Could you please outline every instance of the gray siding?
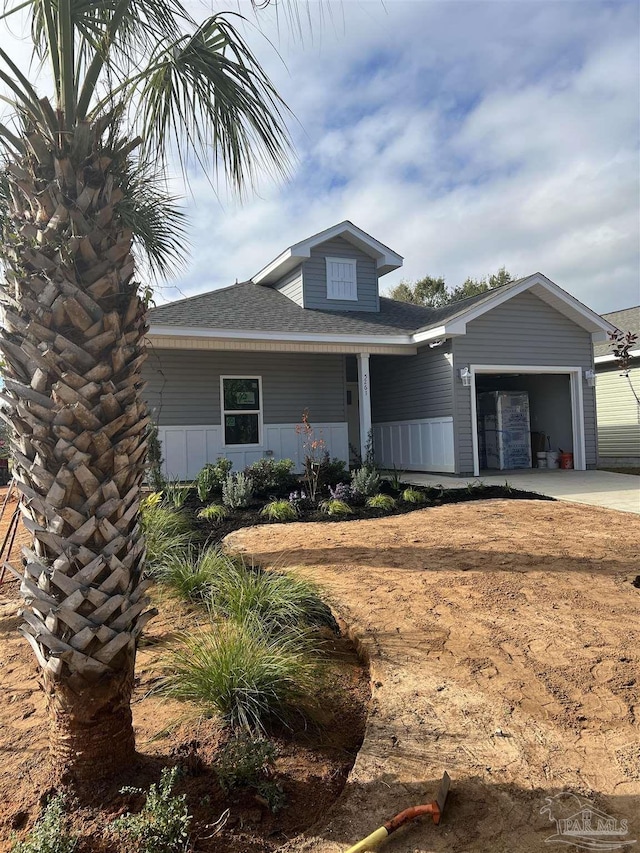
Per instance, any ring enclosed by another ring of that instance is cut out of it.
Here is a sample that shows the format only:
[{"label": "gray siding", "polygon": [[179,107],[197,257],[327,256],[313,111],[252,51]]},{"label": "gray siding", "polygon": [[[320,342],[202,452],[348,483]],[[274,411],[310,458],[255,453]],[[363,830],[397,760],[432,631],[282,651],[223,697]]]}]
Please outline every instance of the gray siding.
[{"label": "gray siding", "polygon": [[[596,392],[598,427],[598,452],[601,457],[640,457],[640,409],[628,380],[623,376],[617,366],[603,366],[598,368]],[[640,362],[636,361],[630,372],[629,378],[636,392],[640,396]]]},{"label": "gray siding", "polygon": [[273,285],[273,289],[277,290],[302,307],[304,307],[302,265],[299,265],[294,269]]},{"label": "gray siding", "polygon": [[[555,366],[580,366],[585,370],[593,368],[593,347],[589,333],[531,293],[525,292],[511,299],[468,324],[466,335],[453,339],[456,466],[458,474],[469,474],[473,472],[473,463],[470,389],[463,387],[458,373],[459,368],[472,364],[528,365]],[[595,391],[583,382],[586,458],[587,465],[595,465],[597,461]]]},{"label": "gray siding", "polygon": [[[366,311],[375,312],[379,311],[379,298],[377,269],[375,260],[342,238],[335,238],[311,250],[311,257],[303,263],[304,307],[312,309],[350,311]],[[326,265],[326,257],[357,259],[357,285],[358,301],[327,300]]]},{"label": "gray siding", "polygon": [[299,423],[303,410],[308,408],[312,422],[346,422],[345,368],[344,355],[252,352],[229,352],[151,349],[144,371],[148,384],[145,394],[150,406],[158,413],[159,424],[164,426],[215,425],[221,423],[220,395],[220,375],[262,376],[263,418],[265,424]]},{"label": "gray siding", "polygon": [[372,422],[377,423],[449,416],[453,415],[453,380],[451,363],[447,356],[447,346],[432,349],[427,346],[419,350],[415,356],[372,356],[370,364],[372,408]]}]

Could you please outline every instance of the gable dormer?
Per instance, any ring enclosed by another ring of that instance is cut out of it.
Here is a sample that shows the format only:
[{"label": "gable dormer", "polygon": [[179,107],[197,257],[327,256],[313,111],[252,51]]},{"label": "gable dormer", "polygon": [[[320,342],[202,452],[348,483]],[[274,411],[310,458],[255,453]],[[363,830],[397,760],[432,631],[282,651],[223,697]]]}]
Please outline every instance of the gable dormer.
[{"label": "gable dormer", "polygon": [[402,257],[348,221],[346,221],[290,247],[251,279],[254,283],[272,287],[304,308],[322,310],[379,312],[379,277],[402,266]]}]

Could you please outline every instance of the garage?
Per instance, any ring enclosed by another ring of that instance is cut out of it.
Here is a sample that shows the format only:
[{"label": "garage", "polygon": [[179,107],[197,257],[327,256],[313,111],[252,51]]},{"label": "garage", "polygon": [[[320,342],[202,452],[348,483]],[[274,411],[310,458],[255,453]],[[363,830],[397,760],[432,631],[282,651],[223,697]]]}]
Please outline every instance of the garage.
[{"label": "garage", "polygon": [[584,429],[582,395],[582,370],[578,368],[485,366],[473,364],[470,369],[472,384],[472,421],[476,426],[474,433],[474,466],[476,475],[486,471],[537,467],[536,452],[548,450],[573,454],[573,468],[585,469]]}]

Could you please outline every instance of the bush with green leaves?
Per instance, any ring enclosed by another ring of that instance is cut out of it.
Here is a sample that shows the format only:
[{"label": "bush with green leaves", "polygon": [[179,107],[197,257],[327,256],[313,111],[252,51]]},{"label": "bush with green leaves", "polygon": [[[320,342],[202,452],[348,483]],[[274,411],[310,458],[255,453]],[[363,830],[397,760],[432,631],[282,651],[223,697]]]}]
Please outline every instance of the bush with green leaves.
[{"label": "bush with green leaves", "polygon": [[244,733],[237,733],[218,753],[214,770],[223,791],[228,794],[235,789],[249,787],[255,789],[256,793],[265,800],[273,813],[278,811],[286,804],[283,790],[273,777],[277,752],[275,746],[266,739],[252,737]]},{"label": "bush with green leaves", "polygon": [[224,457],[219,457],[215,463],[209,463],[204,466],[199,473],[196,479],[196,485],[199,498],[203,503],[210,498],[211,494],[221,494],[223,483],[229,475],[232,467],[232,461]]},{"label": "bush with green leaves", "polygon": [[401,497],[402,501],[413,504],[421,504],[426,502],[426,496],[421,490],[409,487],[402,492]]},{"label": "bush with green leaves", "polygon": [[64,795],[58,794],[51,798],[26,839],[18,842],[11,849],[11,853],[73,853],[78,843],[78,838],[68,831],[65,813],[66,800]]},{"label": "bush with green leaves", "polygon": [[298,478],[293,474],[294,462],[290,459],[277,460],[269,456],[256,461],[245,469],[246,476],[251,479],[255,493],[260,495],[286,496],[296,484]]},{"label": "bush with green leaves", "polygon": [[188,551],[194,540],[194,535],[189,517],[184,511],[172,509],[161,505],[159,493],[154,493],[141,502],[140,509],[140,515],[141,525],[144,533],[146,550],[145,569],[146,573],[152,576],[157,577],[168,563],[178,556],[183,555]]},{"label": "bush with green leaves", "polygon": [[239,473],[235,475],[229,474],[223,483],[222,488],[222,500],[224,505],[232,509],[244,508],[248,506],[253,496],[253,482],[243,473]]},{"label": "bush with green leaves", "polygon": [[155,573],[155,577],[159,582],[168,587],[182,599],[193,602],[208,602],[216,585],[216,577],[224,569],[229,558],[216,548],[211,547],[200,551],[194,548],[190,548],[167,559],[162,566]]},{"label": "bush with green leaves", "polygon": [[290,501],[283,499],[271,501],[262,508],[260,515],[272,521],[277,521],[282,522],[297,520],[298,514],[296,508]]},{"label": "bush with green leaves", "polygon": [[228,508],[221,504],[213,503],[199,510],[197,516],[199,519],[209,521],[218,524],[227,519],[230,513]]},{"label": "bush with green leaves", "polygon": [[336,457],[330,458],[327,452],[321,460],[318,478],[318,488],[326,494],[329,486],[334,486],[340,483],[344,483],[349,481],[349,473],[346,464],[343,460]]},{"label": "bush with green leaves", "polygon": [[396,507],[396,502],[394,498],[385,494],[380,493],[368,498],[366,502],[367,507],[387,512],[393,511]]},{"label": "bush with green leaves", "polygon": [[377,471],[368,468],[364,466],[352,472],[351,479],[351,488],[353,495],[358,497],[359,500],[363,500],[368,497],[378,494],[380,486],[380,477]]},{"label": "bush with green leaves", "polygon": [[121,794],[146,795],[145,805],[138,814],[127,813],[113,821],[108,831],[127,844],[127,849],[141,853],[186,853],[190,846],[189,831],[192,818],[186,804],[186,795],[177,795],[173,793],[179,770],[175,768],[163,768],[159,783],[151,785],[147,793],[143,789],[128,787],[122,789]]},{"label": "bush with green leaves", "polygon": [[228,725],[254,732],[263,731],[268,722],[276,718],[284,721],[294,709],[299,712],[310,706],[315,698],[318,683],[319,663],[308,637],[300,631],[286,631],[267,636],[258,620],[249,619],[244,622],[228,621],[213,625],[204,631],[187,636],[181,646],[175,649],[168,661],[168,673],[160,689],[171,698],[194,703],[205,712],[218,715]]},{"label": "bush with green leaves", "polygon": [[319,508],[324,514],[335,517],[345,517],[353,514],[352,508],[344,501],[332,498],[321,502]]},{"label": "bush with green leaves", "polygon": [[182,482],[178,477],[170,480],[165,481],[163,492],[165,503],[169,504],[176,509],[182,509],[193,487],[193,483],[188,483]]},{"label": "bush with green leaves", "polygon": [[[257,621],[264,633],[276,634],[281,631],[303,626],[336,628],[336,624],[330,609],[320,596],[319,588],[311,581],[297,576],[291,572],[279,572],[245,564],[241,557],[234,557],[214,551],[211,559],[209,608],[214,617],[222,617],[242,623],[251,620]],[[207,559],[205,550],[200,562]]]}]

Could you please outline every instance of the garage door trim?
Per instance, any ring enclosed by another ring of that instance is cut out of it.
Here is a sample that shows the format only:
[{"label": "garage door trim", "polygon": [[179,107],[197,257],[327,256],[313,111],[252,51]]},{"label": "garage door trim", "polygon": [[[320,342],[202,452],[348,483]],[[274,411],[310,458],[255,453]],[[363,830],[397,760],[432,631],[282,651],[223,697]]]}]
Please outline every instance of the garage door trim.
[{"label": "garage door trim", "polygon": [[582,373],[582,367],[521,365],[496,365],[470,364],[469,369],[471,377],[471,424],[474,471],[474,476],[480,476],[477,419],[476,374],[485,374],[518,373],[539,374],[562,374],[569,375],[570,381],[574,467],[578,470],[586,470],[586,457]]}]

